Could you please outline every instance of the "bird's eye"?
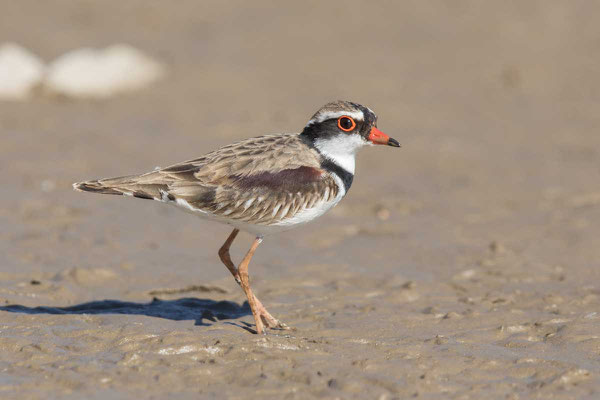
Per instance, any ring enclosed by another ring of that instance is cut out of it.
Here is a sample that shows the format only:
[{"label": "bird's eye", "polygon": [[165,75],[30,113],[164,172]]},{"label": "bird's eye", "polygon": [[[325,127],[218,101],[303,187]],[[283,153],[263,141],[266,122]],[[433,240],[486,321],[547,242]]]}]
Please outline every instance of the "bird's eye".
[{"label": "bird's eye", "polygon": [[342,130],[346,132],[349,132],[353,130],[356,126],[356,125],[355,121],[351,118],[347,116],[343,116],[338,119],[338,127]]}]

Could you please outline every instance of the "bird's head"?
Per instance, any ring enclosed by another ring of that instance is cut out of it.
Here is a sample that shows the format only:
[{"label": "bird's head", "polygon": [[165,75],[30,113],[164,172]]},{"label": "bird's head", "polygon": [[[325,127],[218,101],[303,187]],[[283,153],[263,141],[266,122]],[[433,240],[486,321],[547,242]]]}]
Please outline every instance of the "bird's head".
[{"label": "bird's head", "polygon": [[317,111],[308,122],[303,131],[302,134],[311,139],[315,143],[329,141],[334,141],[343,147],[360,147],[364,145],[372,144],[387,145],[395,147],[399,147],[399,143],[394,139],[377,129],[377,117],[372,110],[359,104],[347,101],[336,101],[327,104]]},{"label": "bird's head", "polygon": [[372,110],[359,104],[347,101],[336,101],[327,104],[317,111],[308,122],[301,134],[308,141],[325,156],[334,159],[342,159],[352,157],[352,173],[353,171],[353,161],[356,151],[361,147],[374,144],[400,147],[399,142],[377,129],[377,117]]}]

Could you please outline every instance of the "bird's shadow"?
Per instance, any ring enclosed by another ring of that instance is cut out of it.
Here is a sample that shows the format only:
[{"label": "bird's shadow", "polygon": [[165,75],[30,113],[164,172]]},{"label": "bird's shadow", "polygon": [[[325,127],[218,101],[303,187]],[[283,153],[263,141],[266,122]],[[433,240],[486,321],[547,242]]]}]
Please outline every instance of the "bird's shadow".
[{"label": "bird's shadow", "polygon": [[[0,311],[28,314],[56,314],[61,315],[84,314],[115,314],[142,315],[179,321],[186,320],[195,320],[195,325],[206,326],[215,321],[233,319],[252,314],[247,301],[240,305],[234,302],[226,301],[216,301],[208,299],[188,298],[182,298],[175,300],[162,300],[155,297],[150,303],[139,303],[114,300],[103,300],[89,302],[67,307],[52,307],[48,306],[30,307],[19,305],[0,306]],[[237,325],[244,329],[249,330],[248,324]]]}]

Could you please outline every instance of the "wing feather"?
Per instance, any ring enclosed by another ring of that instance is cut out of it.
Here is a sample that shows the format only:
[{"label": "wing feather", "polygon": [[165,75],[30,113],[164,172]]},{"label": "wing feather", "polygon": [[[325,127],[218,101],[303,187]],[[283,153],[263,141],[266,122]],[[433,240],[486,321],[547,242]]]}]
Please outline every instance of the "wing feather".
[{"label": "wing feather", "polygon": [[139,175],[85,182],[76,185],[76,189],[112,194],[126,194],[142,198],[176,201],[181,198],[193,207],[212,214],[250,223],[270,225],[292,217],[301,210],[312,207],[320,200],[327,201],[335,197],[339,189],[333,178],[321,168],[319,154],[305,145],[297,133],[257,137],[232,144],[198,158]]}]

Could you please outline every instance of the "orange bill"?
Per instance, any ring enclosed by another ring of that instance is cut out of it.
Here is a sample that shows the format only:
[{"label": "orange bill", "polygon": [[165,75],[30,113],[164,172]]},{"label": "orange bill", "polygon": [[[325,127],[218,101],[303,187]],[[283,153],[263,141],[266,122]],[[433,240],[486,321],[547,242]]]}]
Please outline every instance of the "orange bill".
[{"label": "orange bill", "polygon": [[400,147],[400,144],[395,139],[391,138],[386,134],[374,127],[373,126],[368,137],[368,140],[375,144],[386,145],[396,147]]}]

